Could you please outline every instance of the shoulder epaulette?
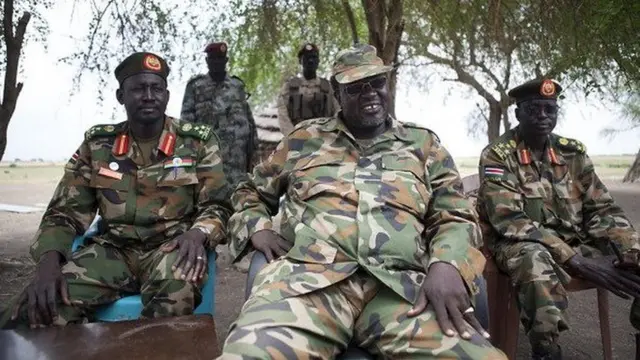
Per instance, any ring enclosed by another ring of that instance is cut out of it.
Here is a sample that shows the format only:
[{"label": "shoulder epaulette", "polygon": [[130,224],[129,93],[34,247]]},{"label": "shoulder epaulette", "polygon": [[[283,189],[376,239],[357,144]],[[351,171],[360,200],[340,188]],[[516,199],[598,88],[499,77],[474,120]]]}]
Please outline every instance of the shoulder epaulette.
[{"label": "shoulder epaulette", "polygon": [[511,139],[506,139],[500,138],[490,145],[489,147],[501,160],[505,160],[509,154],[516,150],[517,146],[515,140]]},{"label": "shoulder epaulette", "polygon": [[555,140],[555,145],[559,148],[571,152],[575,152],[583,154],[586,153],[586,146],[581,142],[577,140],[558,136]]},{"label": "shoulder epaulette", "polygon": [[99,125],[95,125],[93,126],[85,132],[85,140],[89,140],[96,137],[101,137],[116,136],[119,128],[121,124],[115,124],[117,125],[109,124],[103,124]]},{"label": "shoulder epaulette", "polygon": [[328,80],[324,78],[320,78],[320,87],[323,92],[325,92],[330,93],[332,90],[331,84]]},{"label": "shoulder epaulette", "polygon": [[234,80],[235,80],[240,83],[241,86],[245,86],[245,82],[239,77],[235,75],[231,76],[231,79]]},{"label": "shoulder epaulette", "polygon": [[177,127],[177,133],[182,136],[187,136],[196,138],[204,141],[208,141],[214,133],[213,129],[210,125],[204,124],[183,123]]},{"label": "shoulder epaulette", "polygon": [[432,130],[426,127],[419,125],[415,123],[409,122],[402,122],[402,125],[406,127],[419,129],[424,130],[428,132],[435,138],[438,143],[441,143],[441,141],[438,135]]},{"label": "shoulder epaulette", "polygon": [[289,88],[300,88],[302,84],[301,79],[297,77],[291,77],[288,82]]},{"label": "shoulder epaulette", "polygon": [[188,86],[195,82],[195,81],[199,80],[208,75],[204,74],[199,74],[194,76],[188,80],[187,85]]}]

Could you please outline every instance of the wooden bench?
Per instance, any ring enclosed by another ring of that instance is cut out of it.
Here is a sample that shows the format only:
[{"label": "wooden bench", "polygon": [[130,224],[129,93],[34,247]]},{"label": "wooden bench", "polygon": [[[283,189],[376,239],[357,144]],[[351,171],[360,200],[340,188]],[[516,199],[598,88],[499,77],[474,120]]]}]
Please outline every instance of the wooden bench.
[{"label": "wooden bench", "polygon": [[65,359],[106,360],[116,359],[159,360],[182,359],[189,360],[204,359],[211,360],[219,355],[214,319],[209,315],[192,315],[188,316],[106,323],[74,324],[63,327],[54,327],[32,330],[0,330],[0,359],[22,360],[31,359],[61,360]]}]

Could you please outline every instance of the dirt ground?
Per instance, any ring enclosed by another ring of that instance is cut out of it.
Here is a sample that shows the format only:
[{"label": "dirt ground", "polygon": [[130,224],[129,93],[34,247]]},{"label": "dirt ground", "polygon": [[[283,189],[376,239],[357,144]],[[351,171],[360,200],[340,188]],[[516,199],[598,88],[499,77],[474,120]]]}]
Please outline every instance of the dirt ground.
[{"label": "dirt ground", "polygon": [[[0,212],[0,306],[3,305],[29,281],[34,264],[29,257],[29,247],[43,212],[23,214]],[[571,294],[569,314],[572,327],[561,339],[566,359],[602,359],[602,354],[595,296],[595,290]],[[246,275],[229,266],[228,259],[222,258],[218,263],[216,294],[216,323],[219,340],[222,342],[231,323],[238,315],[244,294]],[[55,187],[57,178],[45,177],[41,179],[29,179],[4,182],[0,182],[0,202],[30,206],[47,203]],[[635,350],[634,332],[628,321],[629,303],[611,295],[611,319],[614,359],[633,359]],[[615,198],[625,210],[638,229],[640,226],[640,184],[625,184],[608,180],[607,184],[610,188]],[[527,359],[529,352],[528,343],[521,329],[520,335],[518,359]]]}]

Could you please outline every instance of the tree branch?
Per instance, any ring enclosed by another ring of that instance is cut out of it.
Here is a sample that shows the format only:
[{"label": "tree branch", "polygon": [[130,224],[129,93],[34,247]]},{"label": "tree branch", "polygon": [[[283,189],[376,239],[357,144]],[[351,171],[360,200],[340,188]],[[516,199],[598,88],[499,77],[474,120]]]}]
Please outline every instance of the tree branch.
[{"label": "tree branch", "polygon": [[486,99],[490,103],[498,103],[498,100],[479,83],[473,76],[463,69],[463,68],[460,64],[453,60],[438,56],[428,51],[425,51],[425,56],[433,61],[434,63],[447,66],[454,70],[457,76],[458,76],[457,81],[468,85],[472,87],[477,91],[479,95]]},{"label": "tree branch", "polygon": [[355,45],[359,44],[359,40],[358,36],[356,23],[352,8],[351,7],[348,0],[343,0],[342,2],[351,30],[352,34],[353,44]]},{"label": "tree branch", "polygon": [[10,46],[12,46],[13,34],[13,0],[5,0],[4,3],[3,31],[7,52],[9,51]]}]

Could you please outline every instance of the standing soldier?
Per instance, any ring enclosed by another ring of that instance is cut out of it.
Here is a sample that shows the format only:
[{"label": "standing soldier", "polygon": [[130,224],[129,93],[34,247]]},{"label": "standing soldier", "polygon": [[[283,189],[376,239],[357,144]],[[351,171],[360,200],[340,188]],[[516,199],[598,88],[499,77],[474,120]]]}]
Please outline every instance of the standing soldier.
[{"label": "standing soldier", "polygon": [[308,119],[333,116],[338,108],[338,104],[332,93],[330,82],[326,79],[317,76],[317,70],[319,63],[319,50],[315,44],[307,43],[302,47],[298,53],[298,57],[299,61],[302,66],[302,77],[296,76],[289,79],[282,87],[278,101],[278,116],[281,132],[286,136],[300,122]]},{"label": "standing soldier", "polygon": [[181,120],[194,123],[203,123],[211,126],[220,139],[224,169],[231,191],[242,180],[246,179],[247,174],[250,170],[252,157],[257,144],[257,132],[253,116],[247,100],[248,96],[245,90],[244,82],[236,76],[228,76],[226,69],[228,47],[225,42],[212,42],[205,49],[208,74],[200,74],[189,80],[185,90],[181,113]]},{"label": "standing soldier", "polygon": [[[481,185],[479,191],[478,212],[488,231],[485,236],[499,268],[507,273],[517,288],[520,317],[531,344],[534,359],[557,360],[562,358],[558,340],[560,333],[569,328],[565,313],[568,304],[565,287],[574,275],[625,298],[635,298],[630,319],[635,328],[640,328],[640,278],[629,271],[620,271],[620,267],[637,271],[640,258],[640,245],[637,232],[597,175],[582,143],[553,133],[558,117],[557,95],[563,90],[556,82],[546,79],[530,81],[511,90],[508,95],[515,98],[517,106],[515,113],[519,125],[506,133],[483,150],[479,166]],[[620,250],[622,262],[611,254],[610,246]]]}]

